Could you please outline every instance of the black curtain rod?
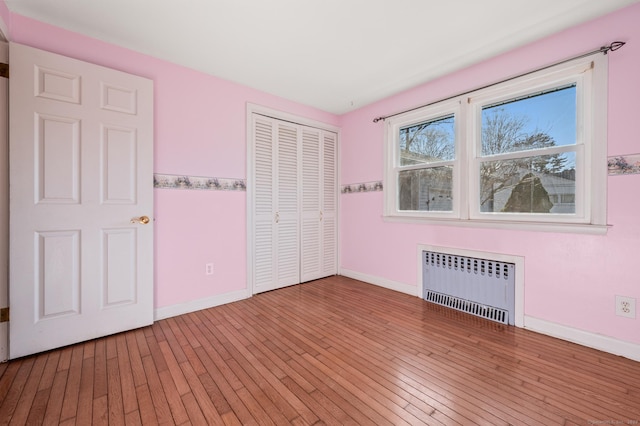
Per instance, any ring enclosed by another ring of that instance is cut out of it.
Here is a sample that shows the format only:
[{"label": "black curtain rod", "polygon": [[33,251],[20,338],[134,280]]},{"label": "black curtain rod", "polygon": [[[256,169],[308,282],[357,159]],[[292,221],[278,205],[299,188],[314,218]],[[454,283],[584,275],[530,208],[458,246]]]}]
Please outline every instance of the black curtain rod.
[{"label": "black curtain rod", "polygon": [[598,49],[582,54],[530,71],[525,73],[496,82],[471,90],[451,96],[447,98],[436,101],[413,108],[385,116],[381,116],[373,119],[374,123],[402,114],[423,108],[441,102],[449,100],[475,92],[501,83],[506,82],[540,71],[574,60],[600,53],[605,54],[618,50],[626,44],[626,42],[618,41],[614,41],[607,46],[603,46]]}]

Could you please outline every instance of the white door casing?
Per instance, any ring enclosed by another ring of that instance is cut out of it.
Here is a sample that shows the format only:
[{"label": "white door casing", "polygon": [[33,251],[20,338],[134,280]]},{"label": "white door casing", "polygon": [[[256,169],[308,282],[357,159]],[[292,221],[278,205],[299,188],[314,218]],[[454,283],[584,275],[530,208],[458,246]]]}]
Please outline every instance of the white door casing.
[{"label": "white door casing", "polygon": [[153,221],[146,225],[134,219],[153,216],[153,81],[18,44],[11,43],[10,118],[10,359],[150,324],[153,320]]},{"label": "white door casing", "polygon": [[[8,244],[9,236],[9,169],[8,150],[9,90],[8,78],[0,78],[0,192],[1,196],[0,205],[0,308],[6,308],[9,306],[8,295],[8,268],[9,248]],[[2,322],[0,325],[0,362],[8,360],[8,322]],[[9,57],[9,48],[8,43],[0,42],[0,62],[8,63]]]}]

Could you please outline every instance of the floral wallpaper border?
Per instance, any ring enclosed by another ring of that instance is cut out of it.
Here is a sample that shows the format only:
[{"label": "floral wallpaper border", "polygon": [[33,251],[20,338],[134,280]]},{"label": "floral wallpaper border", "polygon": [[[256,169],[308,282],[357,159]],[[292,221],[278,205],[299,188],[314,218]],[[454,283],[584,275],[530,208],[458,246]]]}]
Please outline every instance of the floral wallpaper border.
[{"label": "floral wallpaper border", "polygon": [[383,181],[374,181],[376,182],[357,183],[353,184],[343,185],[341,189],[341,193],[344,194],[364,192],[383,191]]},{"label": "floral wallpaper border", "polygon": [[608,175],[615,175],[640,174],[640,154],[634,154],[630,155],[609,157],[608,160]]},{"label": "floral wallpaper border", "polygon": [[237,179],[180,175],[158,174],[154,174],[154,188],[169,189],[200,190],[216,190],[239,191],[246,191],[246,181],[243,179]]}]

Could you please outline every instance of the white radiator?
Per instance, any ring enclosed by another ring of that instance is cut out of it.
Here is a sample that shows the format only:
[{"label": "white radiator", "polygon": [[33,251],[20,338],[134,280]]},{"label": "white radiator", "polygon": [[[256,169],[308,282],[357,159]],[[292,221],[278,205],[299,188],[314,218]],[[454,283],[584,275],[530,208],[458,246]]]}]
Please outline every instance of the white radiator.
[{"label": "white radiator", "polygon": [[489,260],[428,251],[423,251],[423,270],[424,300],[462,311],[505,324],[514,325],[515,311],[515,264]]}]

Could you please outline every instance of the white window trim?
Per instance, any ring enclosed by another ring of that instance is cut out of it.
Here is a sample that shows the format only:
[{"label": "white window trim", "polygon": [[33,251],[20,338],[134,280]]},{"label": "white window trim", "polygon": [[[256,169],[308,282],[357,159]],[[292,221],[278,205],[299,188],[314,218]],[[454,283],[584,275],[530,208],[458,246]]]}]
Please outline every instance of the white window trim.
[{"label": "white window trim", "polygon": [[[598,55],[571,61],[434,104],[387,119],[385,137],[385,171],[384,180],[385,196],[384,217],[385,221],[424,223],[455,226],[488,227],[507,229],[604,234],[609,227],[606,223],[607,151],[607,55]],[[482,106],[503,99],[509,99],[520,94],[577,81],[578,110],[577,146],[552,148],[558,151],[568,150],[577,153],[577,173],[591,172],[576,185],[576,204],[584,207],[584,211],[579,211],[574,215],[547,214],[543,215],[483,213],[479,211],[479,193],[471,193],[470,188],[478,187],[479,147],[480,127],[478,123]],[[455,114],[456,152],[453,187],[454,205],[452,212],[400,211],[397,208],[398,189],[397,181],[399,145],[395,137],[401,127],[451,113]]]},{"label": "white window trim", "polygon": [[[422,165],[398,167],[400,155],[399,144],[395,143],[395,137],[399,132],[400,128],[406,127],[453,114],[454,118],[454,129],[456,140],[455,153],[459,151],[459,141],[463,140],[462,126],[459,125],[461,111],[459,98],[420,109],[411,113],[404,115],[399,119],[389,123],[387,135],[387,139],[391,138],[394,143],[387,143],[387,156],[390,160],[389,164],[394,171],[385,175],[385,188],[391,188],[388,178],[395,184],[395,176],[401,170],[421,169],[421,168],[453,165],[454,170],[461,170],[459,155],[452,161],[444,161],[436,163],[432,163],[427,166]],[[432,211],[428,215],[433,218],[454,219],[459,216],[461,195],[460,190],[462,186],[460,174],[453,174],[453,212],[444,212]],[[386,215],[394,216],[396,212],[395,208],[397,204],[397,191],[385,191],[385,205]],[[404,217],[422,217],[424,212],[404,211],[399,213]]]}]

